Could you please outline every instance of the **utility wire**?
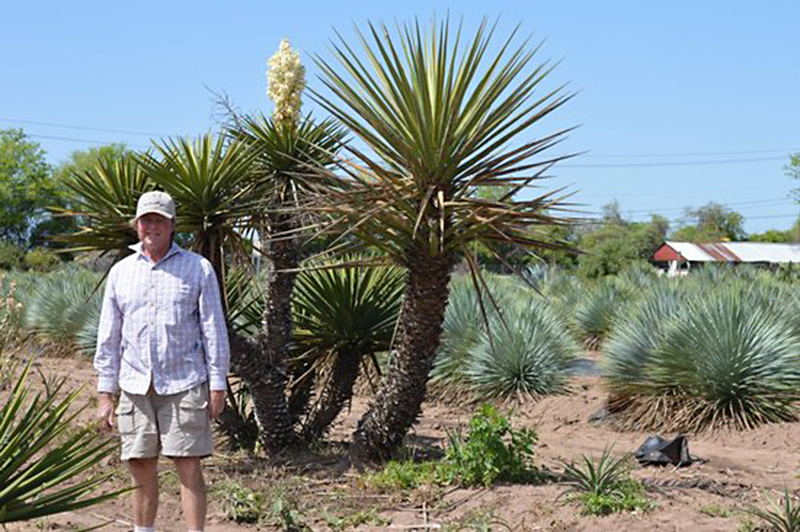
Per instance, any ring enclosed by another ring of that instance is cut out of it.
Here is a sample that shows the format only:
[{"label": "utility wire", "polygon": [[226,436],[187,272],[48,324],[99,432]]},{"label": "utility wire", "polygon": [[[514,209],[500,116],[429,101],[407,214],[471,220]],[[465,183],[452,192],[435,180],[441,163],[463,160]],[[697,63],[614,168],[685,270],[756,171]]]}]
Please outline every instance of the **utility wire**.
[{"label": "utility wire", "polygon": [[557,168],[624,168],[647,167],[664,167],[687,166],[702,166],[722,164],[733,164],[757,162],[786,160],[786,157],[762,157],[760,158],[726,159],[703,161],[668,161],[652,163],[630,163],[608,164],[558,164]]},{"label": "utility wire", "polygon": [[5,122],[10,122],[33,125],[71,129],[80,130],[102,132],[116,133],[138,135],[156,137],[160,137],[167,136],[159,133],[145,132],[141,131],[125,130],[102,128],[54,123],[15,119],[4,118],[0,118],[0,121]]}]

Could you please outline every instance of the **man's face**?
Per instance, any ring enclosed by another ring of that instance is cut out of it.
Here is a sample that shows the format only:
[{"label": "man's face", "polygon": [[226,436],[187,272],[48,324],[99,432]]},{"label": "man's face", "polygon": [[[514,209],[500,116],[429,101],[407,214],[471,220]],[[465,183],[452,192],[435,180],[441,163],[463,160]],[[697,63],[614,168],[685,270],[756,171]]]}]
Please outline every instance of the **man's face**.
[{"label": "man's face", "polygon": [[169,246],[170,241],[173,230],[174,221],[157,213],[148,213],[138,218],[136,224],[139,240],[148,248],[159,249],[163,249]]}]

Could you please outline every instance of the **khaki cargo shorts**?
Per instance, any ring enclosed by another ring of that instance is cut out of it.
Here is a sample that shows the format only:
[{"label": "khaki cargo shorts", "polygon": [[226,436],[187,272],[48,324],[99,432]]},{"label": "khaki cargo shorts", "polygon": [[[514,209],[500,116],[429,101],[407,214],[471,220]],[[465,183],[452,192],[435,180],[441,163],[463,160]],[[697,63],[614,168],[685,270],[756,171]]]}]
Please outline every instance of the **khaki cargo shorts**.
[{"label": "khaki cargo shorts", "polygon": [[152,389],[145,395],[130,394],[122,390],[116,413],[122,442],[121,460],[158,457],[159,453],[167,457],[206,457],[212,454],[212,442],[211,425],[208,413],[209,398],[208,383],[204,382],[189,390],[171,395],[157,395]]}]

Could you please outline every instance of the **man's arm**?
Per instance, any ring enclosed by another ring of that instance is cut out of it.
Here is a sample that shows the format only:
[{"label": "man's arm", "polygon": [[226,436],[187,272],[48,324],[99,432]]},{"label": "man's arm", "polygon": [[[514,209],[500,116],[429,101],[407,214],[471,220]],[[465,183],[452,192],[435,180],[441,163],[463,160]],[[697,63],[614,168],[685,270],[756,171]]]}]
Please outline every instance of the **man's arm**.
[{"label": "man's arm", "polygon": [[229,369],[230,350],[227,331],[218,282],[212,266],[205,260],[203,266],[203,276],[199,300],[199,313],[201,330],[203,338],[210,390],[210,397],[209,416],[213,419],[217,419],[224,407],[225,401],[225,392],[227,388],[227,376]]},{"label": "man's arm", "polygon": [[113,271],[109,276],[104,295],[98,332],[96,353],[94,359],[94,366],[98,376],[98,405],[97,416],[102,428],[110,431],[114,424],[114,404],[113,395],[117,388],[120,362],[120,354],[122,315],[117,303],[113,280]]}]

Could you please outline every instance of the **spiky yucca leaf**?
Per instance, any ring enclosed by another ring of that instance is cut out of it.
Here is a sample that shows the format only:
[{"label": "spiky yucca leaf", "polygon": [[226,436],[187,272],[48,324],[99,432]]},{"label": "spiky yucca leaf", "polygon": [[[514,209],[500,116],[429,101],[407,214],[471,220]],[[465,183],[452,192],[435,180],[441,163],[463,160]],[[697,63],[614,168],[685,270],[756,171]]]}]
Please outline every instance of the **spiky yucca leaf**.
[{"label": "spiky yucca leaf", "polygon": [[45,398],[38,395],[29,400],[30,390],[25,383],[30,369],[30,363],[21,374],[9,398],[0,409],[0,523],[23,521],[69,511],[73,511],[109,500],[128,490],[123,490],[97,495],[93,494],[112,476],[112,472],[87,477],[83,477],[116,449],[113,440],[101,438],[93,428],[70,431],[73,422],[82,409],[69,413],[81,390],[74,391],[60,400],[55,393]]},{"label": "spiky yucca leaf", "polygon": [[578,354],[579,348],[555,311],[543,300],[527,297],[501,309],[503,320],[497,315],[490,321],[491,333],[482,330],[477,346],[466,359],[464,373],[469,383],[482,393],[492,397],[521,399],[565,392],[570,364]]},{"label": "spiky yucca leaf", "polygon": [[759,508],[751,505],[745,508],[746,512],[759,518],[766,522],[770,528],[769,530],[777,532],[800,532],[800,500],[790,494],[788,489],[784,489],[782,501],[774,500],[767,494],[770,508],[765,509]]}]

